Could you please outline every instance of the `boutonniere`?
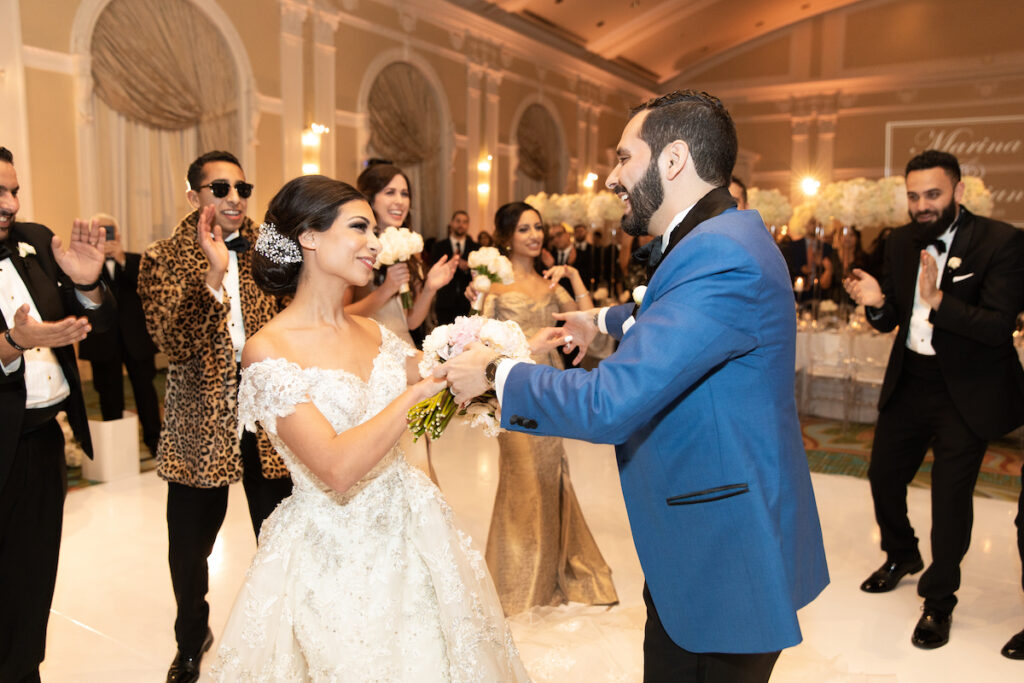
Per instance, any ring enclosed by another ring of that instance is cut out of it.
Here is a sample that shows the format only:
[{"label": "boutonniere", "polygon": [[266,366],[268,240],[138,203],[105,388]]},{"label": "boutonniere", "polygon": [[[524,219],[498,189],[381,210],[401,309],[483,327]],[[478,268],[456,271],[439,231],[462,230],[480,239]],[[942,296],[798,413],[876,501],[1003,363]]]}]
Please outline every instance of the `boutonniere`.
[{"label": "boutonniere", "polygon": [[34,247],[30,244],[25,242],[18,242],[18,250],[20,257],[24,259],[29,255],[36,255],[36,251]]},{"label": "boutonniere", "polygon": [[647,290],[647,286],[643,285],[639,285],[632,290],[632,296],[633,300],[637,306],[641,305],[644,297]]},{"label": "boutonniere", "polygon": [[947,268],[950,270],[956,270],[962,264],[961,258],[957,257],[951,257],[947,262]]}]

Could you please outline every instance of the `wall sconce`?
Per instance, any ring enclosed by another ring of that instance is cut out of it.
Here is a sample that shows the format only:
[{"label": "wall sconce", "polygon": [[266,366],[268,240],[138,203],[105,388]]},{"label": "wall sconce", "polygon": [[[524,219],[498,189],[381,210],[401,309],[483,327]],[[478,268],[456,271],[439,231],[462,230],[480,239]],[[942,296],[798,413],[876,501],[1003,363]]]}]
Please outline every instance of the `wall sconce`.
[{"label": "wall sconce", "polygon": [[801,182],[801,188],[804,194],[809,197],[816,195],[820,187],[821,182],[810,176],[806,176]]},{"label": "wall sconce", "polygon": [[478,195],[487,195],[490,191],[490,187],[489,183],[481,183],[477,185],[477,189]]},{"label": "wall sconce", "polygon": [[588,172],[582,182],[583,187],[589,190],[592,190],[598,177],[596,173],[592,172]]},{"label": "wall sconce", "polygon": [[302,134],[303,159],[302,170],[303,174],[318,174],[320,171],[320,158],[321,136],[331,131],[328,127],[314,122]]},{"label": "wall sconce", "polygon": [[492,168],[492,164],[493,156],[488,154],[485,160],[479,161],[477,167],[478,171],[482,173],[490,173]]}]

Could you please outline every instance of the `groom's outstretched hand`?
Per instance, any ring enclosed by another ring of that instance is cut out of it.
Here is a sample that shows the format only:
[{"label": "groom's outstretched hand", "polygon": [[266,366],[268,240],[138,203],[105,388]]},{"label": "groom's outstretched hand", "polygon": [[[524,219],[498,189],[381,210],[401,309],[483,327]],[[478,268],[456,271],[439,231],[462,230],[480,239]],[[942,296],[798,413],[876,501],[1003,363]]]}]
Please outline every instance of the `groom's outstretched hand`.
[{"label": "groom's outstretched hand", "polygon": [[446,379],[457,402],[462,405],[493,388],[487,382],[484,375],[485,366],[495,357],[495,350],[479,343],[468,345],[462,353],[434,369],[434,377]]},{"label": "groom's outstretched hand", "polygon": [[553,314],[554,318],[565,323],[562,329],[565,331],[566,339],[564,349],[567,354],[574,348],[578,350],[576,355],[573,359],[573,366],[579,365],[585,356],[587,350],[599,331],[596,323],[597,315],[600,310],[599,307],[587,310]]}]

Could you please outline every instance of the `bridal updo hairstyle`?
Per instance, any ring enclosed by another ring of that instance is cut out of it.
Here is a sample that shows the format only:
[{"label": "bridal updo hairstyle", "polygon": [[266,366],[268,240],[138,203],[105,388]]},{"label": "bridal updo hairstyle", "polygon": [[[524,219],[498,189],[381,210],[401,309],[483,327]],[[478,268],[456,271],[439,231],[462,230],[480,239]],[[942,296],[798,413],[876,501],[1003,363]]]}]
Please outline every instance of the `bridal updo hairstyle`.
[{"label": "bridal updo hairstyle", "polygon": [[357,177],[357,189],[367,198],[372,210],[375,196],[387,187],[396,175],[400,175],[405,179],[409,194],[410,207],[403,222],[402,227],[412,228],[412,213],[411,208],[413,193],[412,186],[408,176],[399,168],[395,165],[377,160],[371,160],[370,165]]},{"label": "bridal updo hairstyle", "polygon": [[[282,187],[270,201],[264,220],[266,224],[272,224],[281,236],[298,244],[299,235],[308,230],[324,232],[330,228],[337,218],[341,206],[355,200],[367,201],[364,195],[349,184],[320,175],[304,175],[291,180]],[[269,294],[281,296],[295,293],[303,262],[277,264],[254,249],[253,254],[253,276],[257,286]]]}]

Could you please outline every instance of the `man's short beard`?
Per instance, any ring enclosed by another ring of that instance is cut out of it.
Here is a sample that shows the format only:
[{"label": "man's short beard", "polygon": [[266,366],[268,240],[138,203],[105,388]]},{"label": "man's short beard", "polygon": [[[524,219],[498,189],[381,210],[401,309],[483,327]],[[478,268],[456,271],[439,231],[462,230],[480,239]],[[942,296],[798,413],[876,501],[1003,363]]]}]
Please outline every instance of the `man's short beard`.
[{"label": "man's short beard", "polygon": [[656,158],[652,158],[647,170],[631,191],[626,191],[622,185],[618,185],[615,189],[615,193],[627,192],[630,204],[630,213],[624,216],[622,222],[622,228],[628,235],[637,236],[649,234],[649,224],[653,215],[660,207],[665,199]]},{"label": "man's short beard", "polygon": [[911,214],[912,224],[917,234],[923,239],[934,239],[946,232],[956,218],[957,206],[955,199],[951,198],[950,202],[941,212],[937,220],[930,222],[918,222],[916,218]]}]

